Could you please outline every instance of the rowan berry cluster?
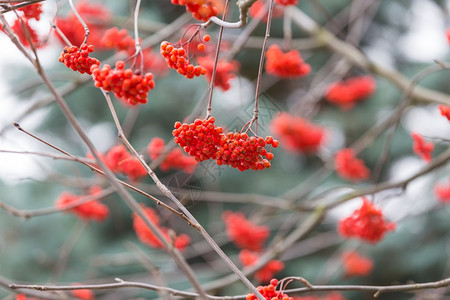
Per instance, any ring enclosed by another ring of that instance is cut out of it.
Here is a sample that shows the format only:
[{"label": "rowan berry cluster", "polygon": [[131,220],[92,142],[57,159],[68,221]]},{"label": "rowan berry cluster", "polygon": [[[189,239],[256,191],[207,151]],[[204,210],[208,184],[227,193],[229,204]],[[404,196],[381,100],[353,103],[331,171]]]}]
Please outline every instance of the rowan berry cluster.
[{"label": "rowan berry cluster", "polygon": [[331,83],[327,88],[325,94],[325,99],[329,102],[338,105],[341,109],[346,110],[352,109],[356,102],[368,97],[375,91],[376,87],[376,82],[374,78],[370,76],[357,76],[343,81]]},{"label": "rowan berry cluster", "polygon": [[216,163],[219,165],[228,165],[241,171],[250,169],[255,170],[262,170],[271,166],[270,161],[274,157],[273,153],[269,152],[264,148],[267,146],[271,146],[275,148],[278,146],[279,142],[270,136],[266,137],[266,139],[254,136],[250,137],[245,133],[229,133],[222,135],[216,156]]},{"label": "rowan berry cluster", "polygon": [[[179,250],[181,250],[188,246],[190,242],[189,236],[185,234],[182,234],[172,238],[169,234],[169,230],[167,228],[160,225],[160,220],[153,208],[142,206],[145,214],[148,218],[152,224],[159,228],[162,232],[166,240]],[[151,247],[156,248],[163,248],[163,244],[161,240],[153,233],[147,225],[142,218],[135,214],[133,216],[133,227],[139,239],[142,243],[146,244]]]},{"label": "rowan berry cluster", "polygon": [[104,157],[104,161],[108,168],[112,171],[116,173],[120,173],[124,174],[132,181],[137,181],[148,174],[145,169],[141,164],[138,159],[132,156],[123,145],[117,145],[119,146],[112,147]]},{"label": "rowan berry cluster", "polygon": [[43,11],[42,8],[42,3],[36,3],[28,5],[27,5],[16,10],[24,12],[23,17],[27,19],[34,19],[37,21],[41,20],[40,19],[40,17]]},{"label": "rowan berry cluster", "polygon": [[215,159],[218,165],[229,165],[242,171],[249,169],[256,170],[260,170],[271,167],[269,160],[273,159],[273,153],[267,151],[264,146],[278,147],[279,142],[270,136],[264,138],[254,136],[250,137],[245,133],[231,133],[223,134],[223,127],[218,127],[214,126],[215,118],[210,118],[206,120],[197,119],[194,123],[189,124],[176,122],[174,127],[173,134],[175,143],[179,144],[189,155],[194,156],[196,160],[201,161],[209,159]]},{"label": "rowan berry cluster", "polygon": [[[89,29],[89,39],[98,51],[102,49],[101,41],[106,29],[106,24],[110,23],[112,18],[112,14],[105,6],[100,3],[93,3],[90,1],[83,0],[77,2],[75,6],[76,10],[85,22]],[[55,21],[55,22],[58,27],[72,44],[76,45],[80,45],[83,41],[85,37],[85,32],[83,26],[81,26],[77,17],[72,11],[70,14],[65,17],[58,16]],[[61,42],[65,44],[65,41],[56,33]]]},{"label": "rowan berry cluster", "polygon": [[216,0],[171,0],[171,3],[175,5],[180,5],[185,6],[187,11],[192,14],[195,19],[202,21],[206,21],[213,16],[217,16],[218,12],[218,9],[216,5]]},{"label": "rowan berry cluster", "polygon": [[293,152],[308,153],[313,153],[317,151],[324,141],[325,134],[325,130],[321,127],[309,122],[308,120],[286,113],[280,113],[274,117],[270,124],[270,129],[280,140],[283,146],[288,150]]},{"label": "rowan berry cluster", "polygon": [[450,202],[450,183],[446,183],[448,184],[436,184],[434,187],[434,192],[435,196],[439,199],[440,202],[445,203],[446,203]]},{"label": "rowan berry cluster", "polygon": [[82,74],[85,73],[91,75],[91,66],[95,64],[96,65],[100,65],[100,61],[95,58],[88,57],[90,56],[88,55],[94,51],[94,46],[92,45],[82,44],[79,48],[75,46],[69,46],[65,47],[59,58],[59,62],[64,63],[66,67],[79,72]]},{"label": "rowan berry cluster", "polygon": [[[29,19],[22,19],[16,18],[11,28],[18,38],[20,43],[24,46],[26,47],[30,47],[30,40],[33,45],[36,48],[42,47],[43,45],[36,30],[31,27],[29,23]],[[4,31],[3,27],[1,30]]]},{"label": "rowan berry cluster", "polygon": [[127,29],[121,29],[120,31],[118,27],[112,27],[105,31],[101,41],[102,46],[108,49],[116,49],[117,51],[121,51],[134,52],[135,46],[135,42],[133,38],[129,35]]},{"label": "rowan berry cluster", "polygon": [[345,148],[337,152],[334,157],[335,161],[335,168],[338,175],[342,178],[356,183],[362,180],[367,180],[370,176],[370,170],[365,166],[364,161],[355,157],[355,153],[353,149],[349,148]]},{"label": "rowan berry cluster", "polygon": [[426,142],[422,136],[412,131],[411,136],[413,140],[413,152],[427,162],[430,162],[432,159],[432,153],[434,149],[434,144],[430,142]]},{"label": "rowan berry cluster", "polygon": [[342,261],[345,272],[345,276],[363,276],[368,275],[372,271],[374,263],[371,259],[360,255],[357,251],[345,251],[341,256]]},{"label": "rowan berry cluster", "polygon": [[265,242],[269,236],[270,232],[269,227],[263,225],[259,226],[254,224],[246,219],[243,213],[237,212],[225,211],[222,215],[222,219],[224,220],[226,227],[226,231],[228,238],[240,248],[243,249],[248,249],[254,251],[259,251],[263,249]]},{"label": "rowan berry cluster", "polygon": [[147,73],[144,75],[134,73],[132,69],[125,69],[125,64],[122,60],[115,63],[115,69],[111,69],[110,65],[106,64],[100,69],[99,64],[92,65],[91,70],[95,83],[96,87],[101,88],[106,91],[114,92],[114,93],[118,98],[122,99],[131,105],[144,104],[147,102],[147,95],[150,90],[154,88],[153,73]]},{"label": "rowan berry cluster", "polygon": [[183,47],[176,48],[175,46],[164,40],[161,44],[160,51],[162,55],[165,59],[167,64],[170,68],[174,69],[180,74],[184,76],[189,79],[202,75],[206,75],[206,69],[200,65],[195,66],[191,64],[186,51]]},{"label": "rowan berry cluster", "polygon": [[[233,72],[237,72],[237,66],[238,66],[236,61],[231,62],[219,59],[216,66],[216,71],[214,83],[214,86],[220,87],[223,91],[229,90],[231,86],[229,81],[234,78]],[[208,56],[207,56],[197,58],[199,65],[206,69],[206,77],[209,82],[211,82],[214,68],[214,60]]]},{"label": "rowan berry cluster", "polygon": [[[98,222],[104,221],[109,215],[109,207],[97,201],[89,201],[82,204],[72,208],[68,211],[74,214],[78,217],[83,220],[94,220]],[[63,192],[56,201],[55,206],[59,209],[64,209],[69,206],[83,197],[83,196],[74,195],[68,192]],[[101,187],[97,186],[93,186],[89,191],[89,195],[94,196],[102,191]]]},{"label": "rowan berry cluster", "polygon": [[383,237],[386,232],[394,230],[396,226],[395,223],[386,222],[383,217],[383,212],[374,206],[375,205],[364,197],[362,207],[354,211],[352,215],[340,221],[338,226],[338,230],[341,235],[346,238],[358,238],[371,243],[378,243]]},{"label": "rowan berry cluster", "polygon": [[439,105],[439,110],[441,115],[445,117],[450,121],[450,106]]},{"label": "rowan berry cluster", "polygon": [[[165,158],[160,164],[159,166],[162,171],[168,171],[172,169],[176,169],[183,170],[187,173],[193,173],[198,163],[193,157],[185,155],[180,148],[175,148],[170,151]],[[147,149],[149,156],[152,160],[159,158],[164,152],[165,143],[163,139],[156,137],[149,142]]]},{"label": "rowan berry cluster", "polygon": [[[256,271],[254,275],[256,280],[260,282],[269,282],[273,275],[281,271],[284,267],[284,263],[279,260],[270,260],[269,262],[257,271]],[[243,249],[239,254],[239,259],[242,265],[246,267],[256,264],[260,256],[257,252],[253,252],[247,249]]]},{"label": "rowan berry cluster", "polygon": [[267,49],[265,56],[266,58],[265,68],[268,73],[281,78],[292,78],[304,76],[310,73],[311,69],[310,65],[304,62],[299,52],[295,50],[290,51],[285,53],[280,49],[278,45],[274,44]]},{"label": "rowan berry cluster", "polygon": [[275,0],[275,4],[276,3],[280,5],[286,6],[291,5],[296,5],[298,2],[298,0]]},{"label": "rowan berry cluster", "polygon": [[[277,279],[271,279],[269,285],[265,286],[258,286],[257,289],[266,300],[294,300],[294,298],[287,295],[282,292],[281,290],[277,291],[276,288],[278,284],[279,283]],[[258,300],[258,299],[253,293],[246,296],[246,300]]]},{"label": "rowan berry cluster", "polygon": [[216,158],[217,146],[219,145],[224,128],[215,126],[215,118],[212,117],[206,120],[202,120],[198,119],[194,122],[190,124],[175,122],[173,133],[175,143],[179,144],[183,148],[185,152],[194,157],[198,161],[202,161]]}]

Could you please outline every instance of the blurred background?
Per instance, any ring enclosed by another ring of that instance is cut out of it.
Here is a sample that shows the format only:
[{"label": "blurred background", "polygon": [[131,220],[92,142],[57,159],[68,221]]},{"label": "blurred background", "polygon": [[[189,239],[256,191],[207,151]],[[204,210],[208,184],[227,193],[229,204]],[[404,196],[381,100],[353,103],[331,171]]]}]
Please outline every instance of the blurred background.
[{"label": "blurred background", "polygon": [[[297,79],[282,80],[263,72],[258,131],[259,136],[273,135],[269,124],[277,113],[285,111],[308,119],[326,130],[325,141],[315,155],[293,153],[281,147],[275,150],[271,168],[261,171],[241,171],[209,161],[200,163],[192,175],[181,171],[156,171],[162,182],[175,192],[234,262],[240,266],[237,247],[228,241],[221,216],[224,210],[241,211],[254,222],[271,227],[271,241],[291,231],[309,213],[266,208],[264,196],[281,198],[287,193],[300,193],[296,203],[303,204],[322,192],[335,187],[329,198],[353,189],[409,177],[427,164],[412,152],[411,131],[417,132],[435,143],[434,157],[447,148],[450,135],[449,122],[439,114],[437,104],[409,106],[402,115],[389,152],[379,177],[356,185],[345,181],[324,166],[337,150],[349,146],[376,124],[389,116],[401,101],[402,91],[383,78],[373,74],[377,84],[376,93],[350,110],[342,110],[322,99],[326,84],[336,80],[366,73],[358,68],[340,68],[341,57],[311,41],[310,37],[292,23],[292,46],[312,68],[310,75]],[[375,202],[387,219],[397,223],[397,228],[376,245],[344,239],[337,234],[336,223],[361,205],[361,198],[354,199],[329,211],[324,221],[303,241],[297,243],[280,257],[286,267],[274,277],[302,276],[314,284],[349,284],[384,285],[434,281],[449,277],[450,270],[449,206],[439,202],[433,192],[434,184],[449,182],[449,163],[445,166],[410,183],[405,190],[395,189],[376,194]],[[153,283],[152,277],[142,264],[141,251],[159,268],[171,287],[184,290],[190,286],[166,252],[140,244],[132,225],[132,212],[115,193],[102,201],[110,207],[110,217],[103,223],[79,221],[74,215],[61,213],[35,217],[25,220],[0,209],[0,275],[11,281],[39,284],[56,284],[112,282],[114,278]],[[300,0],[297,7],[337,36],[356,46],[377,64],[396,69],[410,79],[437,61],[449,61],[449,45],[445,32],[449,25],[450,1],[412,0],[371,1],[353,0]],[[0,34],[0,146],[0,150],[57,153],[53,150],[15,129],[11,122],[18,122],[25,129],[77,156],[86,157],[87,149],[68,123],[31,65],[4,34]],[[49,23],[70,14],[69,2],[45,0],[40,21],[29,22],[47,44],[37,50],[42,64],[99,151],[104,153],[119,142],[116,129],[102,93],[94,87],[89,76],[70,71],[57,60],[64,46],[54,34]],[[81,195],[94,183],[106,184],[87,168],[74,162],[53,159],[30,154],[13,154],[2,151],[0,155],[0,201],[21,209],[31,210],[53,206],[61,192],[66,191]],[[173,124],[199,111],[202,118],[207,110],[203,100],[209,84],[204,78],[184,79],[175,71],[154,70],[156,88],[150,92],[148,104],[130,108],[113,99],[119,117],[134,147],[143,154],[152,137],[162,137],[168,144],[172,137]],[[214,90],[212,111],[217,123],[231,131],[238,130],[251,118],[261,49],[266,23],[259,23],[235,58],[240,67],[228,91]],[[164,210],[157,209],[165,225],[191,237],[191,245],[184,253],[202,283],[206,284],[231,272],[194,230]],[[187,17],[183,7],[173,5],[164,0],[142,2],[139,18],[140,37],[154,46],[154,56],[159,55],[159,34],[175,20],[190,24],[198,21]],[[374,269],[367,276],[346,277],[340,258],[342,251],[354,248],[374,261]],[[103,5],[112,14],[108,26],[126,28],[132,36],[134,1],[87,1]],[[159,297],[157,293],[131,288],[96,292],[97,299],[147,299]],[[384,133],[359,155],[371,170],[375,169],[387,137]],[[449,299],[449,291],[442,290],[411,293],[382,294],[379,299]],[[449,94],[448,71],[442,70],[426,77],[419,85]],[[283,43],[286,21],[281,17],[273,19],[270,43]],[[215,289],[217,295],[236,295],[249,293],[240,282]],[[226,29],[224,33],[224,54],[246,28],[237,30]],[[149,177],[138,182],[139,188],[157,195],[157,190]],[[372,293],[342,292],[345,299],[372,299]],[[184,27],[179,26],[163,39],[174,43],[179,40]],[[95,51],[93,56],[103,61],[116,54],[112,51]],[[207,27],[213,44],[217,38],[218,26]],[[11,291],[0,288],[0,298],[13,299]],[[238,14],[233,0],[229,19],[237,20]],[[137,201],[153,206],[145,197],[135,193]],[[11,23],[16,17],[13,12],[4,15]],[[322,169],[327,175],[313,180]]]}]

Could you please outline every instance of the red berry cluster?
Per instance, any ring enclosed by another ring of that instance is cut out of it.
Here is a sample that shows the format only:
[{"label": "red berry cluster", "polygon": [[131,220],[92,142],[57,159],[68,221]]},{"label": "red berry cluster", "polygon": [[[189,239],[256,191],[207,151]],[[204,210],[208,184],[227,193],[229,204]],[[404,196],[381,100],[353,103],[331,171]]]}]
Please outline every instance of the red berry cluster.
[{"label": "red berry cluster", "polygon": [[291,5],[296,5],[298,1],[299,0],[275,0],[275,4],[276,3],[280,5],[286,6]]},{"label": "red berry cluster", "polygon": [[[217,62],[216,71],[214,85],[219,87],[225,91],[230,89],[230,85],[229,81],[234,78],[233,72],[237,72],[237,66],[238,66],[236,61],[229,62],[224,60],[220,60]],[[203,57],[199,57],[197,60],[199,64],[206,69],[206,79],[211,83],[214,66],[214,60],[208,56]]]},{"label": "red berry cluster", "polygon": [[176,122],[174,128],[173,133],[175,143],[179,144],[185,151],[185,152],[194,157],[198,161],[202,161],[216,158],[217,146],[220,142],[221,136],[224,128],[215,126],[215,118],[212,117],[206,120],[202,120],[198,119],[194,122],[190,124]]},{"label": "red berry cluster", "polygon": [[357,76],[344,81],[331,83],[327,88],[325,95],[325,99],[329,102],[338,105],[341,109],[346,110],[353,108],[356,102],[368,97],[375,91],[376,87],[376,82],[374,78],[370,76]]},{"label": "red berry cluster", "polygon": [[[11,28],[18,38],[20,43],[24,46],[26,47],[30,47],[30,44],[29,39],[33,45],[37,48],[42,47],[43,45],[35,29],[32,28],[29,23],[28,19],[19,20],[21,19],[16,19],[11,27]],[[4,29],[0,24],[0,28],[3,32],[5,30]]]},{"label": "red berry cluster", "polygon": [[274,44],[267,49],[266,54],[266,59],[265,68],[268,73],[281,78],[292,78],[304,76],[310,73],[311,69],[310,65],[304,62],[299,52],[295,50],[292,50],[286,53],[281,50],[278,45]]},{"label": "red berry cluster", "polygon": [[224,221],[226,226],[226,231],[229,238],[232,242],[236,244],[239,248],[244,249],[248,249],[254,251],[258,251],[262,250],[265,242],[269,236],[270,232],[269,227],[265,226],[259,226],[254,224],[246,219],[243,213],[237,212],[226,211],[221,215]]},{"label": "red berry cluster", "polygon": [[202,21],[206,21],[213,16],[217,16],[218,12],[218,8],[216,6],[216,0],[171,0],[172,4],[177,5],[182,5],[186,6],[186,10],[192,14],[195,19]]},{"label": "red berry cluster", "polygon": [[293,152],[308,153],[312,153],[317,151],[324,141],[325,133],[324,129],[316,125],[311,123],[307,120],[287,113],[280,113],[272,119],[270,126],[271,131],[280,139],[283,146],[288,150]]},{"label": "red berry cluster", "polygon": [[138,159],[132,156],[123,145],[119,145],[110,149],[104,158],[106,164],[110,170],[116,173],[120,173],[124,174],[132,181],[137,181],[148,174],[145,169],[141,164]]},{"label": "red berry cluster", "polygon": [[122,60],[115,63],[115,69],[111,69],[110,65],[106,64],[100,69],[99,64],[92,65],[91,70],[95,83],[96,87],[101,88],[106,91],[112,91],[119,98],[125,100],[129,105],[145,104],[147,101],[147,95],[150,90],[154,88],[153,73],[147,73],[144,75],[136,74],[130,69],[124,69],[125,64]]},{"label": "red berry cluster", "polygon": [[[255,272],[255,279],[261,282],[269,282],[273,275],[281,271],[284,267],[284,263],[279,260],[271,260],[264,266]],[[246,267],[256,264],[260,256],[257,252],[253,252],[247,249],[243,249],[239,254],[239,259],[242,265]]]},{"label": "red berry cluster", "polygon": [[349,148],[344,148],[336,153],[334,158],[335,160],[335,168],[338,175],[342,178],[356,183],[357,182],[368,179],[370,176],[370,170],[365,166],[364,161],[355,157],[355,153],[353,149]]},{"label": "red berry cluster", "polygon": [[[267,1],[260,0],[253,3],[253,4],[248,11],[250,16],[255,19],[261,11],[263,9],[267,10],[266,11],[264,18],[262,20],[263,22],[267,22],[268,15],[267,8],[268,6]],[[282,8],[278,6],[274,6],[273,8],[272,17],[275,18],[279,18],[283,16],[283,10]]]},{"label": "red berry cluster", "polygon": [[450,106],[439,105],[439,110],[442,116],[445,116],[450,122]]},{"label": "red berry cluster", "polygon": [[411,136],[413,140],[413,152],[427,162],[430,162],[432,159],[432,153],[434,149],[434,144],[430,142],[426,142],[421,135],[418,134],[412,131]]},{"label": "red berry cluster", "polygon": [[214,125],[215,119],[210,117],[207,121],[198,119],[193,123],[189,124],[177,122],[175,124],[175,129],[173,133],[175,143],[179,144],[189,155],[193,156],[199,161],[210,159],[215,159],[218,165],[229,165],[242,171],[249,169],[260,170],[271,167],[269,160],[273,159],[273,153],[267,151],[264,147],[270,145],[275,148],[278,146],[279,142],[270,136],[265,138],[255,136],[251,137],[244,133],[231,133],[223,134],[223,127],[217,127]]},{"label": "red berry cluster", "polygon": [[446,184],[436,184],[434,187],[434,192],[435,196],[439,199],[439,201],[443,203],[447,203],[450,202],[450,182]]},{"label": "red berry cluster", "polygon": [[341,257],[346,276],[363,276],[367,275],[372,271],[374,263],[371,259],[360,255],[357,251],[345,251]]},{"label": "red berry cluster", "polygon": [[[169,236],[169,232],[167,228],[160,226],[160,220],[153,208],[142,206],[145,214],[152,223],[161,230],[166,240],[173,244],[176,248],[181,250],[188,246],[190,242],[190,239],[188,235],[184,234],[179,235],[175,237],[173,241],[171,237]],[[148,227],[142,218],[135,214],[133,216],[133,227],[138,237],[141,242],[150,246],[154,248],[163,248],[163,244],[159,238],[153,234],[153,232]]]},{"label": "red berry cluster", "polygon": [[43,12],[42,9],[42,3],[34,3],[17,9],[18,11],[22,11],[24,13],[23,17],[27,19],[34,19],[38,21],[40,20],[41,13]]},{"label": "red berry cluster", "polygon": [[174,69],[180,74],[184,76],[189,79],[202,75],[206,75],[206,69],[201,66],[195,66],[190,63],[186,50],[182,47],[177,48],[173,45],[166,41],[162,41],[160,48],[160,52],[165,59],[167,64],[170,68]]},{"label": "red berry cluster", "polygon": [[[90,1],[83,0],[81,1],[76,1],[75,8],[87,25],[90,32],[89,37],[89,41],[94,44],[97,50],[103,49],[100,42],[106,29],[106,24],[110,24],[112,16],[111,12],[101,3],[93,3]],[[72,44],[76,45],[80,45],[83,41],[85,37],[85,32],[83,26],[81,26],[77,17],[72,11],[68,16],[62,17],[58,16],[55,21],[55,22],[58,27]],[[65,44],[65,41],[55,32],[55,33],[61,42]]]},{"label": "red berry cluster", "polygon": [[374,206],[375,205],[364,197],[362,207],[354,211],[352,215],[340,221],[338,227],[338,231],[343,237],[350,238],[358,238],[371,243],[379,242],[383,237],[386,232],[394,230],[396,226],[395,223],[387,222],[384,220],[382,212]]},{"label": "red berry cluster", "polygon": [[[96,220],[97,222],[101,222],[105,220],[109,215],[109,207],[97,201],[89,201],[68,210],[81,219],[86,220]],[[58,209],[63,209],[68,206],[80,199],[84,196],[75,195],[68,192],[63,192],[57,199],[55,204]],[[97,186],[93,186],[89,191],[89,195],[96,195],[102,191],[101,187]]]},{"label": "red berry cluster", "polygon": [[59,58],[59,62],[64,63],[66,67],[70,68],[74,71],[80,72],[81,74],[86,73],[90,75],[92,74],[90,69],[92,65],[99,65],[100,61],[95,58],[88,57],[90,52],[91,54],[94,50],[94,46],[90,45],[82,44],[79,49],[75,46],[70,46],[65,47]]},{"label": "red berry cluster", "polygon": [[229,165],[242,171],[249,169],[256,170],[262,170],[271,166],[269,160],[272,160],[274,156],[273,153],[269,152],[265,149],[266,145],[270,145],[275,148],[278,146],[279,142],[270,136],[266,137],[266,139],[254,136],[250,137],[245,133],[230,133],[221,136],[220,144],[216,156],[216,163],[219,165]]},{"label": "red berry cluster", "polygon": [[[165,158],[160,164],[159,166],[162,171],[167,171],[172,169],[176,169],[183,170],[187,173],[193,173],[198,163],[193,157],[185,155],[180,148],[175,148],[170,151]],[[156,137],[149,142],[147,149],[149,156],[153,161],[162,155],[164,151],[165,144],[163,139]]]},{"label": "red berry cluster", "polygon": [[101,40],[101,44],[107,49],[115,49],[121,51],[134,52],[135,46],[135,42],[133,38],[129,35],[127,29],[121,29],[120,31],[118,27],[112,27],[105,31],[103,36]]},{"label": "red berry cluster", "polygon": [[[285,294],[281,291],[277,291],[276,288],[278,284],[279,283],[277,279],[271,279],[269,285],[265,286],[258,286],[257,289],[262,295],[266,300],[294,300],[294,298],[289,296]],[[246,300],[258,300],[258,299],[253,293],[246,296]]]}]

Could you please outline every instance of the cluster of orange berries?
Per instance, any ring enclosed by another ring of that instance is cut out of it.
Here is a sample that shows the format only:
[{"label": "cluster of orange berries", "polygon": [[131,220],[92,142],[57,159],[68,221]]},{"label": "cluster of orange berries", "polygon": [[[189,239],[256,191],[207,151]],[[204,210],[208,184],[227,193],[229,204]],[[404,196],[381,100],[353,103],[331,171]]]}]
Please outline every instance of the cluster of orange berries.
[{"label": "cluster of orange berries", "polygon": [[298,1],[299,0],[275,0],[276,3],[284,6],[292,5],[296,5]]},{"label": "cluster of orange berries", "polygon": [[377,243],[382,239],[387,231],[395,230],[396,224],[391,222],[387,222],[384,220],[382,211],[375,207],[373,203],[368,200],[367,198],[363,197],[363,202],[362,207],[354,211],[352,215],[340,221],[338,227],[338,231],[343,237],[350,238],[358,238],[371,243]]},{"label": "cluster of orange berries", "polygon": [[355,157],[355,153],[353,149],[349,148],[345,148],[340,150],[336,153],[334,157],[335,161],[335,166],[337,174],[342,178],[356,183],[357,182],[368,179],[370,176],[370,170],[365,166],[364,161]]},{"label": "cluster of orange berries", "polygon": [[275,148],[280,144],[270,136],[265,138],[254,136],[250,137],[245,133],[229,133],[221,136],[220,144],[217,150],[216,159],[216,163],[219,165],[229,165],[242,171],[249,169],[256,170],[262,170],[271,166],[269,160],[273,159],[274,155],[265,149],[265,145],[270,145]]},{"label": "cluster of orange berries", "polygon": [[215,118],[212,117],[206,120],[197,119],[194,123],[188,124],[187,123],[181,124],[181,122],[176,122],[174,126],[175,128],[172,133],[173,134],[175,143],[179,144],[185,151],[185,152],[194,157],[198,161],[202,161],[210,159],[215,159],[217,150],[217,146],[220,142],[223,131],[223,128],[215,126]]},{"label": "cluster of orange berries", "polygon": [[26,19],[34,19],[37,21],[41,20],[40,19],[40,17],[43,11],[42,8],[42,3],[36,3],[28,5],[27,5],[16,10],[23,12]]},{"label": "cluster of orange berries", "polygon": [[[83,220],[94,220],[98,222],[104,221],[109,215],[109,210],[108,206],[97,201],[89,201],[72,208],[69,211],[74,214],[78,217]],[[67,192],[63,192],[57,199],[55,204],[58,209],[64,209],[69,206],[83,197]],[[102,189],[100,186],[93,186],[89,191],[89,195],[95,196],[96,194],[101,193]]]},{"label": "cluster of orange berries", "polygon": [[210,17],[218,15],[218,9],[216,6],[215,0],[171,0],[171,3],[175,5],[180,5],[185,6],[187,11],[191,13],[195,19],[202,21],[207,21]]},{"label": "cluster of orange berries", "polygon": [[115,63],[115,69],[111,69],[110,65],[106,64],[100,69],[99,64],[92,65],[91,70],[95,82],[95,86],[104,90],[113,92],[119,98],[124,100],[132,105],[143,104],[147,103],[147,95],[150,90],[154,88],[153,73],[146,73],[145,75],[135,74],[132,69],[125,69],[125,64],[122,60]]},{"label": "cluster of orange berries", "polygon": [[161,44],[160,51],[162,55],[165,59],[167,64],[170,68],[174,69],[180,74],[190,79],[194,78],[194,77],[206,74],[206,69],[201,66],[195,66],[190,63],[186,50],[182,47],[177,48],[172,45],[167,41],[163,41]]},{"label": "cluster of orange berries", "polygon": [[[277,291],[276,288],[279,282],[277,279],[272,279],[271,281],[270,279],[270,284],[266,286],[258,286],[257,289],[265,299],[270,300],[294,300],[294,298],[289,296],[285,294],[281,291]],[[258,299],[253,293],[246,296],[246,300],[256,300]]]},{"label": "cluster of orange berries", "polygon": [[[173,242],[173,246],[178,249],[181,250],[188,246],[190,242],[190,237],[184,233],[173,238],[169,235],[169,229],[160,225],[160,220],[155,210],[149,207],[142,206],[145,214],[152,224],[159,228],[162,232],[163,235],[168,242]],[[147,225],[142,218],[135,214],[133,214],[133,226],[136,233],[139,239],[142,243],[146,244],[151,247],[156,248],[163,248],[163,243],[150,229]]]},{"label": "cluster of orange berries", "polygon": [[304,76],[310,73],[311,69],[310,65],[304,62],[299,52],[295,50],[290,51],[285,53],[280,49],[278,45],[274,44],[269,47],[266,52],[266,61],[265,68],[268,73],[281,78],[292,78]]},{"label": "cluster of orange berries", "polygon": [[118,27],[112,27],[104,32],[103,38],[101,40],[101,45],[107,49],[115,49],[119,51],[128,51],[126,52],[134,51],[135,43],[134,39],[129,35],[126,29],[121,29],[120,31]]},{"label": "cluster of orange berries", "polygon": [[127,150],[124,145],[119,145],[111,148],[106,154],[103,159],[108,168],[112,171],[116,173],[120,173],[124,174],[132,181],[137,181],[148,174],[145,169],[141,164],[138,159],[132,156]]},{"label": "cluster of orange berries", "polygon": [[376,87],[376,82],[374,78],[370,76],[355,76],[357,77],[350,78],[344,81],[335,82],[330,84],[327,88],[325,95],[325,99],[329,102],[340,106],[342,110],[347,110],[352,108],[356,102],[368,97],[375,91]]},{"label": "cluster of orange berries", "polygon": [[424,138],[416,132],[412,132],[411,135],[413,142],[413,149],[414,153],[423,159],[424,161],[429,162],[432,160],[432,153],[434,149],[434,144],[431,142],[426,142]]},{"label": "cluster of orange berries", "polygon": [[[230,80],[234,78],[233,72],[237,71],[238,66],[235,61],[230,62],[225,60],[219,59],[216,66],[216,72],[215,76],[214,85],[220,88],[225,91],[231,88]],[[206,69],[206,79],[211,83],[215,63],[213,59],[207,55],[203,57],[199,57],[197,60],[200,65]]]},{"label": "cluster of orange berries", "polygon": [[325,140],[325,130],[321,127],[314,124],[305,119],[284,112],[276,115],[270,123],[270,129],[280,140],[283,146],[288,150],[295,153],[313,153],[318,150]]},{"label": "cluster of orange berries", "polygon": [[100,61],[95,58],[88,57],[90,56],[88,55],[94,51],[94,46],[92,45],[82,44],[79,48],[75,46],[66,46],[60,56],[58,60],[66,66],[74,71],[80,72],[81,74],[86,73],[91,75],[91,65],[99,65]]},{"label": "cluster of orange berries", "polygon": [[203,161],[209,159],[215,159],[218,165],[229,165],[242,171],[249,169],[260,170],[270,167],[270,161],[274,157],[272,153],[267,151],[264,147],[270,145],[275,148],[279,145],[278,141],[269,136],[265,139],[261,137],[250,137],[245,133],[223,133],[223,128],[215,126],[215,118],[211,118],[203,120],[198,119],[191,124],[176,122],[174,126],[173,134],[175,143],[179,144],[189,155],[193,156],[199,161]]}]

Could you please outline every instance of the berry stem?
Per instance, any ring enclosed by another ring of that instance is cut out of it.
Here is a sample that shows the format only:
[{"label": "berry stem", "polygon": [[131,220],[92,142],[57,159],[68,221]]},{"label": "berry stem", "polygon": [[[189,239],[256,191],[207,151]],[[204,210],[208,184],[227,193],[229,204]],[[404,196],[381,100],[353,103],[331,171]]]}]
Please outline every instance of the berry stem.
[{"label": "berry stem", "polygon": [[[218,39],[215,54],[214,61],[214,65],[210,83],[209,90],[209,94],[207,110],[206,119],[210,118],[211,117],[212,105],[212,101],[216,74],[217,64],[219,59],[219,55],[221,43],[223,35],[224,27],[220,27]],[[228,13],[229,5],[230,0],[226,0],[225,6],[223,14],[223,19],[226,19]]]},{"label": "berry stem", "polygon": [[225,21],[214,16],[209,19],[206,23],[202,24],[202,26],[205,26],[205,24],[212,22],[222,27],[231,28],[236,28],[234,29],[240,28],[246,25],[247,23],[248,15],[248,11],[249,9],[253,4],[257,0],[238,0],[237,3],[240,12],[239,21],[234,23],[228,22]]},{"label": "berry stem", "polygon": [[88,37],[90,32],[88,27],[87,25],[79,14],[75,7],[73,3],[73,0],[69,0],[69,3],[75,15],[83,27],[85,32],[85,37],[83,42],[81,43],[86,45]]},{"label": "berry stem", "polygon": [[252,126],[255,122],[255,134],[257,134],[258,125],[257,120],[258,122],[259,108],[258,106],[259,102],[259,95],[261,83],[262,75],[264,64],[265,51],[266,51],[268,39],[270,35],[270,30],[273,12],[274,1],[270,0],[268,9],[269,9],[267,22],[266,27],[266,31],[261,52],[261,54],[259,66],[256,86],[255,95],[255,101],[254,112],[253,117],[250,122],[249,127],[250,129]]},{"label": "berry stem", "polygon": [[51,21],[50,23],[52,27],[58,35],[64,42],[66,45],[70,47],[73,46],[69,39],[66,36],[55,23]]},{"label": "berry stem", "polygon": [[134,68],[136,64],[137,57],[140,55],[140,65],[139,70],[140,68],[140,74],[143,74],[143,67],[144,63],[142,49],[141,44],[139,38],[139,31],[138,26],[139,12],[141,1],[142,0],[137,0],[135,9],[134,14],[134,27],[135,45],[135,49],[136,49],[132,66],[132,68]]}]

